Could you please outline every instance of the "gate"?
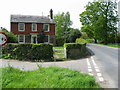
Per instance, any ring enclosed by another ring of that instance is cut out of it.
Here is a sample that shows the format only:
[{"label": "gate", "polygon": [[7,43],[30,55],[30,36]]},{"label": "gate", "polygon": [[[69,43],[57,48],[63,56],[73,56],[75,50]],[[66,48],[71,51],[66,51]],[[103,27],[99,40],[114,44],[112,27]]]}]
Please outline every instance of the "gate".
[{"label": "gate", "polygon": [[53,49],[54,53],[54,58],[60,59],[61,58],[66,58],[66,49]]}]

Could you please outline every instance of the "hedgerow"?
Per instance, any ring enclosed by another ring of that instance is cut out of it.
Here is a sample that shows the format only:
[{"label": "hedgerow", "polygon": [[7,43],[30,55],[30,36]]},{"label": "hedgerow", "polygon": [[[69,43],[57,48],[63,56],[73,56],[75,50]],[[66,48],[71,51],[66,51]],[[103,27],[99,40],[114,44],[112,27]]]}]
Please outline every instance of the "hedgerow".
[{"label": "hedgerow", "polygon": [[64,46],[66,49],[66,56],[67,58],[76,59],[84,57],[88,55],[89,55],[89,53],[86,47],[86,44],[82,44],[72,43],[65,43]]},{"label": "hedgerow", "polygon": [[28,60],[32,61],[39,60],[52,60],[53,58],[53,51],[52,47],[54,47],[50,44],[47,44],[44,43],[40,44],[9,44],[5,45],[2,49],[2,54],[3,58],[17,59],[20,60]]}]

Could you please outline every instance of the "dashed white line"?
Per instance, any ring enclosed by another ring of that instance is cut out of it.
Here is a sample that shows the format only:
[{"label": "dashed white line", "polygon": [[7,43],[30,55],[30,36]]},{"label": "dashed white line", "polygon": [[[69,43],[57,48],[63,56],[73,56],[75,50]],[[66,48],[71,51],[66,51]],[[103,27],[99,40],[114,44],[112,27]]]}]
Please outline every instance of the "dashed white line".
[{"label": "dashed white line", "polygon": [[93,77],[92,69],[91,65],[88,58],[87,57],[87,62],[89,75],[92,75]]},{"label": "dashed white line", "polygon": [[88,74],[93,76],[93,73],[90,73]]},{"label": "dashed white line", "polygon": [[92,69],[88,69],[89,72],[92,72]]},{"label": "dashed white line", "polygon": [[92,62],[97,73],[98,78],[101,83],[102,81],[103,83],[104,79],[102,76],[102,74],[101,74],[99,69],[96,63],[95,62],[93,57],[91,57]]},{"label": "dashed white line", "polygon": [[98,69],[94,69],[97,71],[95,72],[100,72],[100,70]]},{"label": "dashed white line", "polygon": [[102,82],[104,81],[103,77],[99,77],[99,81]]},{"label": "dashed white line", "polygon": [[103,75],[101,73],[97,73],[97,76],[101,77]]}]

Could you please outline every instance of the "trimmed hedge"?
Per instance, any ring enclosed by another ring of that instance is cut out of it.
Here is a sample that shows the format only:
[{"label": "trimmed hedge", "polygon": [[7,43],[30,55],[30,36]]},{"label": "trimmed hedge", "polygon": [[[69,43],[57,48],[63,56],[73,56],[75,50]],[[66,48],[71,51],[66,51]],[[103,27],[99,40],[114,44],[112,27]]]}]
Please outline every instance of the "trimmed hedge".
[{"label": "trimmed hedge", "polygon": [[66,47],[66,55],[67,57],[65,58],[77,59],[87,56],[89,53],[86,47],[86,44],[82,44],[72,43],[65,43],[64,46],[65,49]]},{"label": "trimmed hedge", "polygon": [[83,44],[87,43],[87,41],[86,40],[81,38],[77,38],[76,41],[76,43]]},{"label": "trimmed hedge", "polygon": [[17,59],[20,60],[28,60],[32,61],[39,60],[52,60],[53,58],[53,48],[52,50],[53,46],[51,44],[47,44],[43,43],[41,44],[9,44],[5,45],[2,49],[3,58]]}]

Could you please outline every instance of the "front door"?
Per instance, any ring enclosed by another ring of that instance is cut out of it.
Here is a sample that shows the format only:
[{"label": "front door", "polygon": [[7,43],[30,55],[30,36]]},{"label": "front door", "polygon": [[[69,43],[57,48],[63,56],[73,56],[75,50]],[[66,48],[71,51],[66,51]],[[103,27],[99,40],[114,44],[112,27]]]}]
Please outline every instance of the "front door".
[{"label": "front door", "polygon": [[32,35],[31,38],[31,43],[37,43],[37,35]]}]

